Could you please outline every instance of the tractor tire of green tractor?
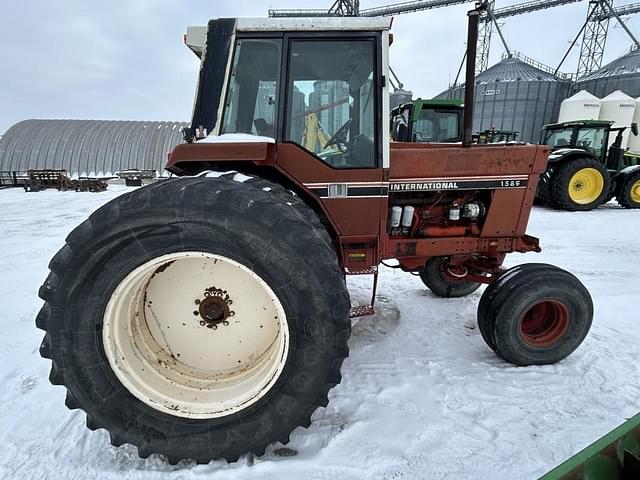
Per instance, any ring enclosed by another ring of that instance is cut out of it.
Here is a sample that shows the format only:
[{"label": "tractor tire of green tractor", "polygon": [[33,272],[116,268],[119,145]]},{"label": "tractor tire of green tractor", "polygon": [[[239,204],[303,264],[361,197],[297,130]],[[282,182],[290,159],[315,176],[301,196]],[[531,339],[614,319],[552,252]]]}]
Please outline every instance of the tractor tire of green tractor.
[{"label": "tractor tire of green tractor", "polygon": [[143,459],[154,453],[165,455],[171,465],[188,458],[202,464],[219,457],[234,462],[244,453],[263,454],[267,445],[277,441],[287,443],[292,429],[310,424],[310,416],[318,407],[327,405],[329,389],[341,382],[340,368],[348,352],[350,301],[336,253],[325,228],[312,210],[278,184],[238,174],[176,178],[144,187],[119,197],[101,207],[67,237],[66,244],[50,261],[50,273],[38,294],[45,302],[35,322],[46,333],[39,354],[51,361],[50,383],[67,387],[66,407],[85,411],[88,428],[108,430],[112,445],[133,444]]},{"label": "tractor tire of green tractor", "polygon": [[551,197],[554,208],[570,211],[587,211],[596,208],[604,203],[610,198],[611,184],[611,179],[604,165],[591,158],[579,158],[570,160],[555,168],[551,181]]},{"label": "tractor tire of green tractor", "polygon": [[592,300],[587,290],[574,275],[551,265],[533,264],[515,267],[502,274],[484,293],[478,308],[478,324],[482,335],[489,347],[499,356],[508,362],[519,366],[552,364],[561,361],[575,351],[584,340],[591,326],[593,315],[593,307]]},{"label": "tractor tire of green tractor", "polygon": [[548,167],[547,171],[542,174],[539,179],[535,197],[534,202],[535,205],[546,206],[552,206],[551,187],[551,179],[553,175],[553,169]]},{"label": "tractor tire of green tractor", "polygon": [[620,205],[625,208],[632,209],[640,208],[640,168],[626,177],[621,185],[617,196],[617,200]]},{"label": "tractor tire of green tractor", "polygon": [[432,257],[426,263],[425,267],[420,273],[420,277],[424,284],[436,295],[440,297],[450,298],[466,296],[476,291],[481,285],[481,283],[464,281],[454,282],[448,280],[443,273],[447,266],[447,257]]}]

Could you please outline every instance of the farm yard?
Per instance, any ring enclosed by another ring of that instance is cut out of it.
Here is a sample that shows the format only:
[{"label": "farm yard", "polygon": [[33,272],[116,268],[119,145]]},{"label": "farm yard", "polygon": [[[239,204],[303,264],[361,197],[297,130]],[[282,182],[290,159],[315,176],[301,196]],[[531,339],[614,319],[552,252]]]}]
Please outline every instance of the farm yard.
[{"label": "farm yard", "polygon": [[[112,447],[105,430],[88,431],[81,410],[68,411],[64,405],[65,389],[48,384],[50,363],[37,353],[44,332],[35,328],[34,319],[42,303],[36,292],[47,274],[47,262],[62,245],[66,235],[96,208],[129,189],[112,184],[106,192],[86,193],[47,191],[28,194],[18,189],[0,190],[0,225],[3,267],[0,276],[0,323],[4,337],[0,345],[0,479],[216,479],[220,478],[303,479],[416,479],[537,478],[640,410],[640,330],[637,325],[640,314],[640,223],[637,211],[624,210],[612,202],[592,212],[573,213],[534,208],[528,232],[541,238],[542,254],[509,255],[507,266],[528,262],[547,262],[575,273],[591,292],[596,309],[590,336],[572,356],[557,365],[537,367],[513,367],[495,356],[482,340],[474,319],[481,290],[464,299],[435,298],[417,277],[384,267],[379,283],[376,315],[354,320],[349,357],[344,363],[342,383],[331,391],[329,405],[314,412],[312,427],[295,429],[287,446],[274,445],[260,458],[241,457],[236,464],[218,460],[204,466],[184,461],[173,467],[158,455],[139,460],[134,446]],[[369,287],[366,279],[348,280],[353,301],[366,301]]]}]

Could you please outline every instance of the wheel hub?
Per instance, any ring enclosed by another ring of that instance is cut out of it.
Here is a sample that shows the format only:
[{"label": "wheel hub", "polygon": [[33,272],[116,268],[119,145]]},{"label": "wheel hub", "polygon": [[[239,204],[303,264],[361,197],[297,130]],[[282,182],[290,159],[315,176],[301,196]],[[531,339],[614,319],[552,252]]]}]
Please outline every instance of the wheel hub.
[{"label": "wheel hub", "polygon": [[215,287],[210,287],[204,291],[203,299],[196,299],[194,303],[198,306],[198,310],[194,310],[193,314],[200,317],[199,324],[210,329],[217,330],[219,323],[226,327],[230,324],[227,319],[235,315],[235,311],[230,310],[230,306],[233,302],[228,295],[226,290],[219,289]]},{"label": "wheel hub", "polygon": [[521,321],[520,332],[525,342],[534,347],[547,347],[552,345],[562,337],[567,332],[569,325],[569,313],[565,305],[558,300],[550,299],[542,300],[533,305],[524,315]]},{"label": "wheel hub", "polygon": [[635,203],[640,203],[640,180],[638,180],[632,185],[630,193],[631,200]]},{"label": "wheel hub", "polygon": [[585,205],[595,202],[600,196],[604,189],[604,179],[600,171],[594,168],[583,168],[575,173],[571,178],[569,184],[569,196],[572,201],[578,204]]}]

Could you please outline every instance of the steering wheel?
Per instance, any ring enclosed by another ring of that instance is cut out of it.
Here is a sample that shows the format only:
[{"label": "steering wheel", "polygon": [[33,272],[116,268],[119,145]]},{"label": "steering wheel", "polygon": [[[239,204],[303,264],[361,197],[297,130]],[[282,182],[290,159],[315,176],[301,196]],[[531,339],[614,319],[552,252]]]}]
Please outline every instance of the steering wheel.
[{"label": "steering wheel", "polygon": [[341,148],[341,145],[346,146],[348,143],[347,138],[349,126],[351,125],[353,119],[349,119],[332,135],[323,148],[327,148],[328,146],[335,145],[342,151],[345,153],[346,149]]}]

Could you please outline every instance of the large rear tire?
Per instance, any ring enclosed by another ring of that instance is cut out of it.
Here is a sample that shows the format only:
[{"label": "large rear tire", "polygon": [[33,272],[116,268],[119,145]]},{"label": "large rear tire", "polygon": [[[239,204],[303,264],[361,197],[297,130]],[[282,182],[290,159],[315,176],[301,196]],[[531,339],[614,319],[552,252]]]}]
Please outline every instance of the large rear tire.
[{"label": "large rear tire", "polygon": [[477,290],[482,285],[479,283],[460,280],[455,282],[450,281],[444,274],[445,269],[449,268],[447,262],[447,257],[431,257],[427,262],[424,268],[420,273],[420,277],[423,282],[435,295],[446,298],[467,296]]},{"label": "large rear tire", "polygon": [[591,158],[580,158],[567,161],[555,169],[551,181],[551,199],[555,208],[571,211],[586,211],[594,209],[606,202],[610,198],[611,180],[605,166],[601,163]]},{"label": "large rear tire", "polygon": [[494,352],[508,362],[518,365],[552,364],[564,359],[577,349],[588,333],[592,322],[593,312],[593,304],[588,292],[578,279],[569,273],[554,266],[542,264],[532,264],[514,267],[503,274],[485,290],[478,307],[478,325],[485,342]]},{"label": "large rear tire", "polygon": [[245,453],[263,454],[266,446],[276,441],[286,443],[293,428],[310,425],[310,415],[320,406],[326,406],[328,391],[341,381],[340,367],[348,352],[347,342],[350,332],[348,292],[330,238],[313,212],[297,199],[283,200],[289,195],[281,186],[262,181],[234,181],[233,175],[216,178],[194,177],[171,180],[145,187],[118,198],[99,209],[69,235],[66,244],[50,262],[51,272],[39,292],[45,301],[36,322],[46,333],[40,355],[52,360],[50,382],[67,387],[67,407],[85,410],[89,429],[107,428],[113,445],[135,444],[141,457],[154,453],[165,454],[171,463],[188,458],[203,464],[217,457],[233,461]]},{"label": "large rear tire", "polygon": [[620,188],[620,190],[617,196],[617,200],[620,205],[625,208],[632,209],[640,208],[640,169],[639,169],[626,176]]},{"label": "large rear tire", "polygon": [[546,171],[540,176],[538,183],[534,200],[534,204],[542,206],[552,206],[551,183],[551,179],[553,176],[553,169],[549,166]]}]

